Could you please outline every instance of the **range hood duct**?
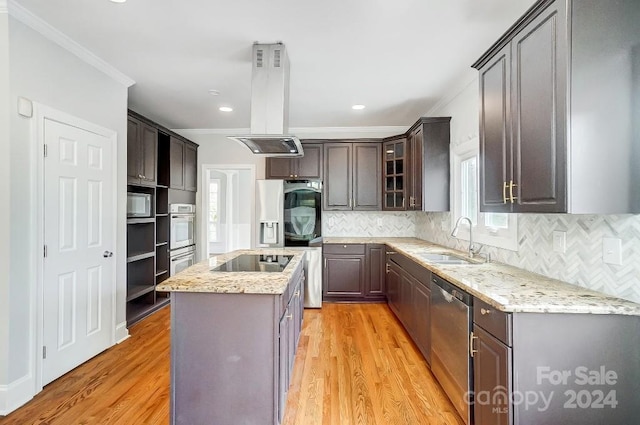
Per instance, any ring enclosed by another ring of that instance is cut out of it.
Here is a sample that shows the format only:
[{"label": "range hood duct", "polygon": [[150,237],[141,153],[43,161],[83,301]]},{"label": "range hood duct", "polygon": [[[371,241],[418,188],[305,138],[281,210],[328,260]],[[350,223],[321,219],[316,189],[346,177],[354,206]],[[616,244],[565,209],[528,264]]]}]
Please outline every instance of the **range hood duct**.
[{"label": "range hood duct", "polygon": [[286,156],[290,157],[303,156],[303,150],[300,141],[296,136],[288,135],[289,79],[289,61],[285,46],[281,43],[269,44],[262,44],[254,43],[253,48],[252,72],[251,121],[250,136],[230,136],[229,138],[244,144],[256,155],[275,157]]}]

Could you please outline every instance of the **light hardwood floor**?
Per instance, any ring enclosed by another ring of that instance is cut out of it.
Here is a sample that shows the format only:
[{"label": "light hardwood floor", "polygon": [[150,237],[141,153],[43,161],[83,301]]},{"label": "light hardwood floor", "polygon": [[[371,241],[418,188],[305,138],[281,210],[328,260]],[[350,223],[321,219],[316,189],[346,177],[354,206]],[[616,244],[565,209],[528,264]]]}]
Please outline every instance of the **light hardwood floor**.
[{"label": "light hardwood floor", "polygon": [[[437,383],[419,352],[385,304],[325,304],[321,310],[305,310],[305,321],[297,356],[283,425],[348,425],[352,424],[373,425],[463,425],[461,420]],[[28,404],[5,418],[0,417],[0,424],[46,424],[50,425],[95,424],[167,424],[169,415],[169,308],[165,308],[130,328],[131,338],[86,363],[50,384]]]}]

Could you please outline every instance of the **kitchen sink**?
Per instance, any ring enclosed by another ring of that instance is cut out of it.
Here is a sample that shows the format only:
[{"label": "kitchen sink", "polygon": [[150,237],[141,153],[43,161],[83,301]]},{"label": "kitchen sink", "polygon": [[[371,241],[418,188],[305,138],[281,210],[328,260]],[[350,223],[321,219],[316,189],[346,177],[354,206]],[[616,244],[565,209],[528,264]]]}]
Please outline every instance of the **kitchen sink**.
[{"label": "kitchen sink", "polygon": [[426,253],[424,254],[418,254],[421,258],[428,262],[439,264],[478,264],[478,263],[470,259],[460,257],[452,255],[444,254]]}]

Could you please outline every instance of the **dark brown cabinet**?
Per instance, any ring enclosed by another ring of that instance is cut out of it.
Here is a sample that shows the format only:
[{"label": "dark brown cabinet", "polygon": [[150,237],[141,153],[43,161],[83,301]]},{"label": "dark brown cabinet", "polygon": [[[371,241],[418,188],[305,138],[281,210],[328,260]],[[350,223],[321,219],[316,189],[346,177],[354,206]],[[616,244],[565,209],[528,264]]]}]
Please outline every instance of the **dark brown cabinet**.
[{"label": "dark brown cabinet", "polygon": [[324,271],[323,276],[324,282],[323,299],[328,300],[334,299],[339,300],[354,300],[363,298],[364,294],[365,268],[365,246],[360,244],[329,244],[324,246],[323,250],[324,258]]},{"label": "dark brown cabinet", "polygon": [[184,162],[184,185],[185,190],[195,192],[197,189],[197,147],[189,143],[185,143]]},{"label": "dark brown cabinet", "polygon": [[360,301],[369,302],[382,301],[386,300],[385,288],[386,284],[385,279],[385,246],[380,244],[323,244],[324,265],[323,280],[323,300],[328,301]]},{"label": "dark brown cabinet", "polygon": [[384,172],[383,183],[383,210],[405,210],[406,194],[406,167],[407,159],[406,138],[401,137],[388,140],[383,143],[383,168]]},{"label": "dark brown cabinet", "polygon": [[553,1],[544,9],[538,10],[508,42],[479,65],[480,103],[480,211],[493,212],[567,212],[566,152],[567,148],[566,130],[567,114],[567,66],[566,9],[563,1]]},{"label": "dark brown cabinet", "polygon": [[[473,358],[474,378],[474,388],[477,394],[487,391],[491,393],[502,387],[505,395],[511,394],[511,348],[483,329],[474,323],[473,334],[476,339],[475,344],[476,351]],[[490,403],[481,402],[474,404],[474,425],[510,425],[512,416],[510,407],[506,398],[494,397],[487,398],[496,402]]]},{"label": "dark brown cabinet", "polygon": [[157,160],[157,142],[158,134],[157,129],[141,121],[134,117],[128,116],[127,139],[127,178],[129,184],[143,185],[152,186],[156,186]]},{"label": "dark brown cabinet", "polygon": [[324,143],[324,178],[323,209],[328,211],[347,210],[375,211],[381,209],[381,144],[376,142],[365,142],[359,143],[339,142],[339,143]]},{"label": "dark brown cabinet", "polygon": [[266,179],[309,179],[322,180],[323,176],[323,148],[322,144],[316,143],[303,143],[304,156],[299,158],[282,158],[272,157],[266,159]]},{"label": "dark brown cabinet", "polygon": [[168,245],[170,238],[169,219],[170,185],[181,185],[181,190],[172,192],[184,194],[184,189],[195,192],[197,184],[196,172],[197,168],[197,145],[189,142],[165,128],[130,110],[128,114],[128,146],[127,155],[128,181],[127,192],[150,194],[152,201],[152,213],[150,218],[127,218],[127,273],[126,312],[127,324],[131,325],[170,302],[169,293],[156,292],[156,286],[168,278],[170,266]]},{"label": "dark brown cabinet", "polygon": [[388,260],[386,268],[386,292],[388,305],[398,318],[400,315],[400,281],[402,270],[397,264]]},{"label": "dark brown cabinet", "polygon": [[386,276],[387,294],[387,299],[389,306],[414,341],[429,364],[431,360],[431,292],[429,286],[431,272],[404,255],[391,251],[386,251],[391,255],[387,256]]},{"label": "dark brown cabinet", "polygon": [[385,276],[386,252],[385,245],[379,244],[366,244],[366,260],[365,293],[366,298],[371,300],[378,299],[382,301],[385,299]]},{"label": "dark brown cabinet", "polygon": [[[419,280],[412,277],[412,306],[414,314],[413,321],[413,338],[415,343],[429,364],[431,363],[431,329],[430,324],[431,292],[430,288]],[[428,272],[423,275],[428,281],[430,273]]]},{"label": "dark brown cabinet", "polygon": [[405,135],[385,139],[383,144],[384,156],[383,202],[385,210],[449,211],[449,183],[450,117],[423,117],[418,120],[408,131]]},{"label": "dark brown cabinet", "polygon": [[197,185],[197,147],[189,142],[183,140],[175,136],[170,136],[169,161],[169,188],[174,189],[192,191],[196,191]]}]

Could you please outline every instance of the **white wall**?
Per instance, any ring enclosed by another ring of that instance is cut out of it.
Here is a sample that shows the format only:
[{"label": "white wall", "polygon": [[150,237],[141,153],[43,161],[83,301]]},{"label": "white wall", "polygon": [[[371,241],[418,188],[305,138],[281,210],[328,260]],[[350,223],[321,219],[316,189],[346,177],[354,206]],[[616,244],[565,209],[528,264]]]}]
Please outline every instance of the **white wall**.
[{"label": "white wall", "polygon": [[[10,16],[9,20],[10,98],[10,155],[11,167],[0,166],[4,173],[9,170],[9,178],[0,178],[3,183],[7,181],[10,185],[10,200],[9,204],[10,214],[10,232],[9,317],[7,321],[0,321],[0,336],[9,330],[8,347],[8,374],[0,384],[9,384],[34,374],[30,360],[36,349],[32,332],[35,326],[33,319],[35,274],[33,260],[34,253],[40,253],[43,247],[31,246],[35,230],[31,226],[31,215],[40,200],[33,199],[33,179],[31,119],[18,116],[16,107],[19,96],[56,109],[117,132],[118,143],[117,150],[118,171],[117,176],[118,204],[114,206],[117,222],[116,260],[117,302],[116,318],[118,323],[125,323],[126,273],[126,139],[127,88]],[[7,156],[0,154],[0,161],[4,161]],[[5,220],[0,220],[0,225],[4,226]],[[0,237],[4,245],[6,238]]]},{"label": "white wall", "polygon": [[[9,179],[10,168],[9,103],[9,19],[6,9],[6,5],[0,1],[0,204],[7,206],[10,200]],[[10,213],[8,208],[0,208],[0,385],[8,384],[9,326],[9,263],[10,241],[9,237],[10,223]]]},{"label": "white wall", "polygon": [[[196,229],[204,229],[203,218],[201,213],[202,209],[203,193],[207,188],[202,188],[202,181],[203,165],[223,165],[232,164],[255,165],[256,169],[256,179],[263,179],[265,175],[265,160],[262,156],[253,155],[247,147],[227,138],[226,135],[206,133],[194,130],[174,130],[178,133],[199,145],[198,154],[198,184],[196,198],[196,202],[198,214],[196,216]],[[206,240],[202,234],[201,230],[197,230],[201,237],[198,244],[197,258],[202,261],[207,254],[203,248],[206,244]]]}]

